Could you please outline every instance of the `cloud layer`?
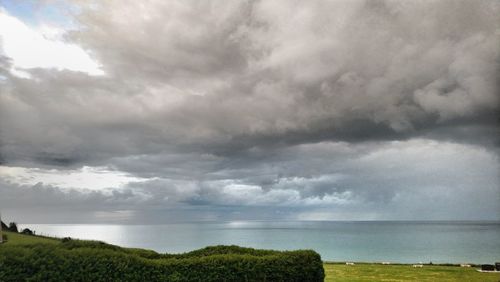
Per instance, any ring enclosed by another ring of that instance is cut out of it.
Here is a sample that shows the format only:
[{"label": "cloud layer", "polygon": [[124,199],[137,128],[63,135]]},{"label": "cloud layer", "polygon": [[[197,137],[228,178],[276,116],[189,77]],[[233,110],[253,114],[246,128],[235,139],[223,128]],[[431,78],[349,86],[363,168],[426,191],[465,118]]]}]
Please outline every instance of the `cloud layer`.
[{"label": "cloud layer", "polygon": [[[0,160],[5,167],[53,169],[62,174],[84,167],[103,167],[147,180],[114,187],[113,192],[85,192],[40,184],[31,188],[22,183],[4,179],[2,189],[7,193],[42,193],[57,203],[81,200],[87,206],[107,212],[125,210],[118,199],[130,198],[134,213],[150,218],[153,210],[174,210],[179,217],[194,218],[203,213],[217,219],[223,214],[252,218],[350,219],[383,218],[500,218],[500,188],[498,150],[500,144],[498,123],[499,99],[500,6],[497,1],[239,1],[228,3],[216,1],[130,1],[69,1],[76,26],[59,36],[57,46],[73,46],[84,53],[99,73],[85,72],[64,63],[52,65],[21,63],[9,50],[8,42],[26,42],[21,34],[12,35],[12,28],[0,29],[0,139]],[[57,48],[41,39],[38,45],[49,46],[48,58]],[[16,20],[1,10],[0,19]]]}]

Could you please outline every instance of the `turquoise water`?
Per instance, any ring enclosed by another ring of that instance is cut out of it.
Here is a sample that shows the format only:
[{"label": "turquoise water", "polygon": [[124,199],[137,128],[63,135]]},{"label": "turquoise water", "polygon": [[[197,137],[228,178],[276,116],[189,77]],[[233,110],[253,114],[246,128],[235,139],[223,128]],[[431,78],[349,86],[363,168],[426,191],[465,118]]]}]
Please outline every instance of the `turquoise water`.
[{"label": "turquoise water", "polygon": [[86,239],[95,239],[122,246],[152,249],[161,252],[175,253],[189,251],[210,245],[229,244],[259,248],[284,250],[301,249],[312,249],[321,254],[323,260],[338,261],[384,261],[410,263],[414,262],[455,263],[491,263],[500,260],[500,222],[384,222],[380,221],[362,222],[344,222],[294,221],[278,222],[242,221],[240,222],[182,223],[160,225],[76,225],[30,224],[20,226],[32,228],[39,234]]}]

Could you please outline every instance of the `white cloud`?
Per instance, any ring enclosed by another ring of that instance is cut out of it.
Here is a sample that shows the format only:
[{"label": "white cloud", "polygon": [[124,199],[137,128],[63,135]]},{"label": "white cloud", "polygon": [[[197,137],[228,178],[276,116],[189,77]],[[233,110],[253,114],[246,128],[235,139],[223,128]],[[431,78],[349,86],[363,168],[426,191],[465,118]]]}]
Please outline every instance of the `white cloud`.
[{"label": "white cloud", "polygon": [[100,75],[104,74],[98,63],[93,59],[80,47],[74,44],[65,42],[62,38],[64,31],[55,27],[44,25],[34,28],[27,25],[18,19],[10,15],[4,10],[0,10],[0,49],[6,56],[11,58],[13,62],[13,68],[10,72],[14,75],[26,78],[28,74],[22,69],[43,68],[54,68],[60,70],[64,69],[83,72],[93,75]]},{"label": "white cloud", "polygon": [[131,176],[129,174],[117,171],[113,171],[105,167],[91,167],[85,166],[79,169],[73,170],[66,170],[30,168],[18,167],[0,166],[0,177],[11,182],[21,185],[34,185],[38,183],[42,183],[46,185],[51,185],[66,189],[75,189],[100,190],[108,188],[120,188],[131,182],[140,182],[145,179]]}]

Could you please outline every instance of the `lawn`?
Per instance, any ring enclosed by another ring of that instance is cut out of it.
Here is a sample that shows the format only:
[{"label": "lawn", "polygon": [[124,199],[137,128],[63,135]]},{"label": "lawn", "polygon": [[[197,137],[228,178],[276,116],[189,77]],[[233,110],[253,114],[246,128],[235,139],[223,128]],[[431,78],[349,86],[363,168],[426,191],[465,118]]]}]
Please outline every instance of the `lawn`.
[{"label": "lawn", "polygon": [[17,233],[3,231],[2,233],[6,235],[7,235],[8,239],[5,243],[5,244],[12,245],[23,245],[36,244],[43,243],[56,244],[60,243],[60,240],[53,238],[44,237],[40,236],[30,236]]},{"label": "lawn", "polygon": [[350,282],[361,281],[365,282],[380,281],[438,281],[443,282],[452,281],[485,282],[492,281],[496,282],[500,281],[500,274],[496,273],[481,273],[476,271],[476,268],[464,268],[456,266],[431,266],[425,265],[421,268],[414,268],[410,265],[392,265],[370,264],[362,264],[350,265],[329,263],[325,263],[324,266],[326,276],[325,281],[333,282],[341,281]]}]

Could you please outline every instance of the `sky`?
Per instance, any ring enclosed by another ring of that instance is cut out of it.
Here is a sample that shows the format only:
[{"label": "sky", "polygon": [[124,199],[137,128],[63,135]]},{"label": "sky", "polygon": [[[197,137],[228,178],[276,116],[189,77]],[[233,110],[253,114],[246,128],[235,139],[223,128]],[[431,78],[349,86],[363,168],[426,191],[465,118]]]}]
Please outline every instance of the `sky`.
[{"label": "sky", "polygon": [[208,221],[259,220],[500,220],[500,16],[500,2],[494,0],[474,1],[454,0],[404,1],[400,0],[308,1],[289,0],[263,1],[172,1],[72,0],[18,1],[0,0],[0,211],[5,218],[23,223],[105,223],[130,224]]}]

